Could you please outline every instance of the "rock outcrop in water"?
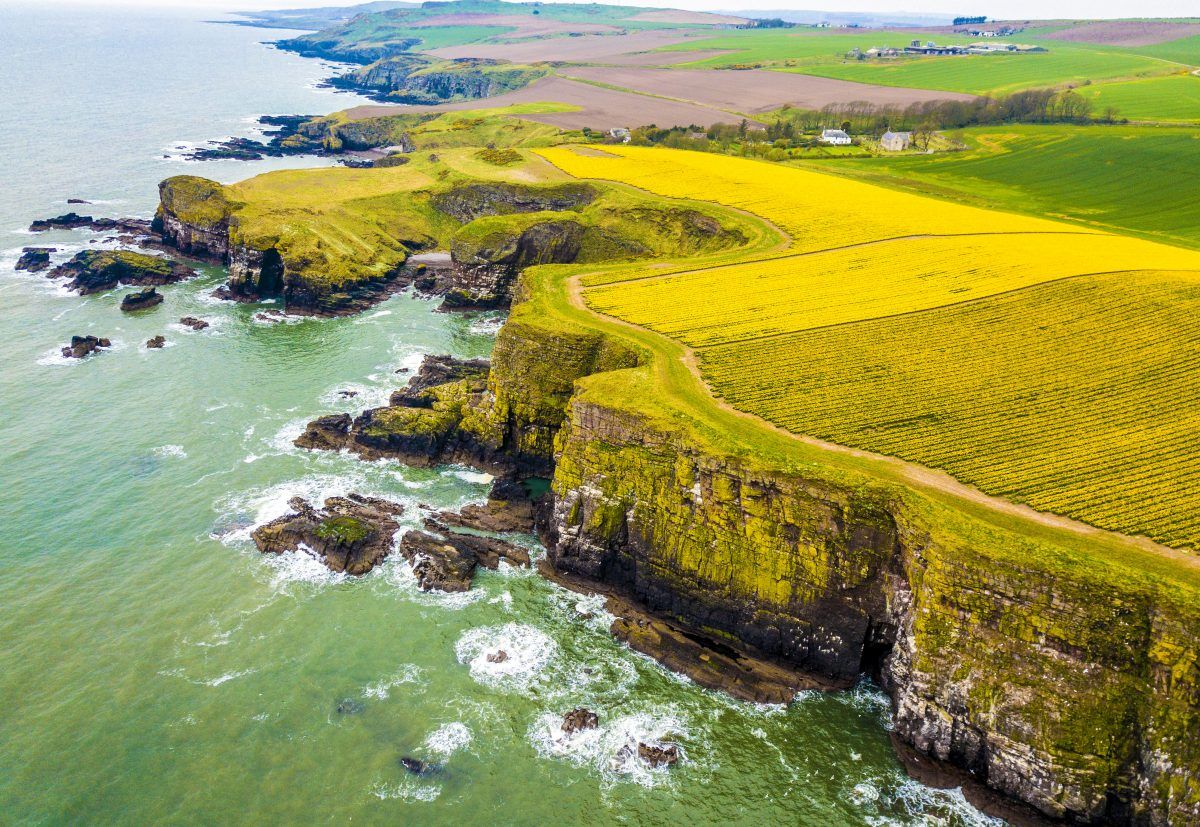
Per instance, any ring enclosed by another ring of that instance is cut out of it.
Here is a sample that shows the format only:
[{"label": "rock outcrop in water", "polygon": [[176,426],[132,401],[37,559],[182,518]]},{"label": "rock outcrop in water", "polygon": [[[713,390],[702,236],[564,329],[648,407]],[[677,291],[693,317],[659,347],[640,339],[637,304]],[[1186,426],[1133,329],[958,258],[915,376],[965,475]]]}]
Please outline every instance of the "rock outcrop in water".
[{"label": "rock outcrop in water", "polygon": [[47,275],[51,278],[69,278],[68,289],[78,290],[82,295],[109,290],[121,284],[145,286],[170,284],[195,276],[195,271],[185,265],[160,257],[124,250],[86,250],[77,254],[69,261],[51,270]]},{"label": "rock outcrop in water", "polygon": [[57,251],[53,247],[25,247],[13,268],[18,271],[40,272],[49,268],[50,264],[50,254]]},{"label": "rock outcrop in water", "polygon": [[412,565],[422,590],[436,590],[446,592],[462,592],[470,589],[475,570],[480,565],[490,569],[497,569],[501,560],[520,566],[530,565],[529,553],[519,547],[499,539],[444,531],[438,536],[422,531],[408,531],[402,539],[398,550]]},{"label": "rock outcrop in water", "polygon": [[151,308],[163,302],[164,298],[155,287],[149,287],[135,293],[127,294],[122,298],[120,309],[127,312],[139,311]]},{"label": "rock outcrop in water", "polygon": [[86,336],[72,336],[71,342],[68,346],[64,346],[61,351],[63,357],[81,359],[102,349],[106,349],[111,347],[110,339],[88,335]]},{"label": "rock outcrop in water", "polygon": [[403,513],[403,507],[390,501],[353,494],[342,497],[331,497],[325,501],[323,508],[317,509],[298,496],[288,502],[292,512],[258,528],[251,535],[260,552],[276,554],[303,549],[313,554],[332,571],[356,575],[366,574],[392,551],[394,534],[400,528],[396,518]]}]

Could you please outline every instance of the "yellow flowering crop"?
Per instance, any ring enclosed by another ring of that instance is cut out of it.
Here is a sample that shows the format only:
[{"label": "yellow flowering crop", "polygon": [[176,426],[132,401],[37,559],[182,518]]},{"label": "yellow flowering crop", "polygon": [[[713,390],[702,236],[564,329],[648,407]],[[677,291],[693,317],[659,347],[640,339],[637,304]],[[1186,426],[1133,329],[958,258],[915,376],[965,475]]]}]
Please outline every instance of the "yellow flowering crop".
[{"label": "yellow flowering crop", "polygon": [[584,300],[594,309],[676,338],[696,350],[702,375],[719,397],[790,430],[944,469],[981,490],[1118,531],[1147,535],[1176,546],[1200,549],[1200,253],[1073,225],[952,204],[801,169],[712,154],[621,146],[590,152],[560,146],[539,152],[570,175],[619,181],[660,195],[716,202],[766,218],[792,237],[792,246],[774,255],[702,269],[669,271],[629,268],[585,280]]}]

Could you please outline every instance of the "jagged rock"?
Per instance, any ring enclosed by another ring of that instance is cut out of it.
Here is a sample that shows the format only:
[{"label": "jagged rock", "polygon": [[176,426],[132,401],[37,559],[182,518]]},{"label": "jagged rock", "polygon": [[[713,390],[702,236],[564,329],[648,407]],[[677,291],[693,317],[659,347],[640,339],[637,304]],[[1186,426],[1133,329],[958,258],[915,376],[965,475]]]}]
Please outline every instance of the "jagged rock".
[{"label": "jagged rock", "polygon": [[98,350],[111,347],[110,339],[87,335],[89,336],[72,336],[71,344],[62,348],[62,356],[68,358],[83,358]]},{"label": "jagged rock", "polygon": [[478,559],[474,553],[459,544],[453,544],[421,531],[408,531],[400,542],[400,552],[412,565],[421,589],[448,592],[461,592],[469,590]]},{"label": "jagged rock", "polygon": [[339,390],[338,394],[341,398],[348,399],[357,397],[359,394],[359,392],[354,390]]},{"label": "jagged rock", "polygon": [[598,727],[598,714],[582,707],[569,711],[564,717],[561,728],[564,733],[571,734],[580,731],[592,729]]},{"label": "jagged rock", "polygon": [[210,323],[204,320],[195,317],[185,316],[180,319],[179,323],[196,331],[204,330],[210,326]]},{"label": "jagged rock", "polygon": [[490,653],[485,657],[488,663],[505,663],[509,658],[508,653],[504,650],[497,650],[496,652]]},{"label": "jagged rock", "polygon": [[159,349],[164,347],[166,342],[165,336],[159,334],[146,341],[145,347],[149,349]]},{"label": "jagged rock", "polygon": [[351,425],[353,420],[349,414],[341,413],[321,417],[309,423],[302,434],[293,443],[298,447],[314,450],[339,450],[345,446],[349,438]]},{"label": "jagged rock", "polygon": [[497,569],[501,558],[517,565],[529,566],[530,562],[527,551],[498,539],[446,532],[441,538],[423,531],[408,531],[400,542],[400,553],[412,564],[421,589],[457,592],[469,590],[475,569],[480,565],[490,569]]},{"label": "jagged rock", "polygon": [[490,366],[488,361],[483,359],[460,360],[448,355],[425,355],[416,376],[412,377],[403,389],[393,392],[389,401],[390,406],[416,407],[425,408],[431,407],[433,399],[424,392],[431,388],[465,379],[478,380],[485,380]]},{"label": "jagged rock", "polygon": [[87,205],[92,203],[86,199],[77,198],[72,197],[67,199],[67,204],[74,204]]},{"label": "jagged rock", "polygon": [[145,286],[173,283],[196,275],[195,271],[183,264],[155,256],[123,250],[86,250],[75,255],[70,261],[55,268],[48,275],[52,278],[71,278],[66,287],[88,294],[110,289],[121,284]]},{"label": "jagged rock", "polygon": [[491,532],[532,532],[534,528],[534,504],[525,488],[518,482],[500,477],[494,483],[486,504],[469,504],[456,511],[441,511],[436,516],[443,524]]},{"label": "jagged rock", "polygon": [[666,766],[671,766],[678,762],[678,748],[674,745],[651,745],[639,741],[637,748],[639,757],[653,767]]},{"label": "jagged rock", "polygon": [[400,528],[395,518],[403,513],[403,507],[389,501],[352,494],[342,497],[331,497],[326,500],[323,509],[318,510],[298,496],[289,502],[293,512],[260,527],[251,534],[260,552],[276,554],[305,548],[313,553],[333,571],[359,575],[369,571],[391,552],[393,535]]},{"label": "jagged rock", "polygon": [[34,220],[29,227],[30,232],[42,232],[54,229],[75,229],[90,226],[93,220],[91,215],[81,215],[72,211],[56,217]]},{"label": "jagged rock", "polygon": [[48,268],[50,264],[50,253],[56,252],[56,248],[50,247],[25,247],[13,269],[20,271],[39,272]]},{"label": "jagged rock", "polygon": [[120,309],[127,312],[143,310],[153,307],[163,302],[164,298],[155,287],[150,287],[141,291],[125,295],[122,299]]}]

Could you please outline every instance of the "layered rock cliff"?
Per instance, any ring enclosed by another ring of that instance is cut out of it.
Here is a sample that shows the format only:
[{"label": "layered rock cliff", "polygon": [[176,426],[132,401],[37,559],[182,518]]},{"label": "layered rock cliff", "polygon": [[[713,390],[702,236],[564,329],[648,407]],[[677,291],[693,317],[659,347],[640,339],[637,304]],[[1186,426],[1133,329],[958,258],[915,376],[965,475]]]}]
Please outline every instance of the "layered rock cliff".
[{"label": "layered rock cliff", "polygon": [[1068,542],[965,514],[911,490],[815,464],[792,467],[716,448],[682,419],[645,415],[611,395],[613,370],[636,365],[637,353],[603,334],[562,327],[517,313],[498,338],[487,392],[476,399],[505,447],[527,470],[552,474],[553,505],[539,526],[555,569],[619,589],[644,605],[713,639],[727,641],[839,682],[872,673],[892,697],[899,742],[970,773],[975,780],[1057,819],[1078,823],[1181,824],[1200,822],[1200,593],[1193,579],[1145,573]]}]

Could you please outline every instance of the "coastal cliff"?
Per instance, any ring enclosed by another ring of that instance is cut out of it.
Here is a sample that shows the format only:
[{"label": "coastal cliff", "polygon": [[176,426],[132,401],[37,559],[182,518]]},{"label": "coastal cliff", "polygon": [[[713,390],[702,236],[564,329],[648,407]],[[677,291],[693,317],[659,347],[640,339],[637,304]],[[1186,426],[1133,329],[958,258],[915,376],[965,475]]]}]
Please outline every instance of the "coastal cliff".
[{"label": "coastal cliff", "polygon": [[499,335],[487,389],[474,401],[524,469],[552,475],[553,506],[543,511],[539,525],[554,570],[612,588],[698,633],[844,684],[863,672],[875,676],[893,700],[896,740],[1053,819],[1078,823],[1179,824],[1200,821],[1200,604],[1194,582],[1136,572],[1050,536],[1043,537],[953,510],[919,492],[813,463],[791,467],[716,447],[684,418],[650,415],[611,391],[619,381],[634,381],[640,354],[612,336],[546,322],[518,309]]}]

